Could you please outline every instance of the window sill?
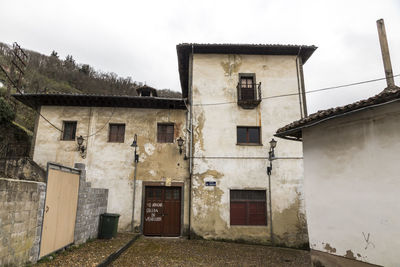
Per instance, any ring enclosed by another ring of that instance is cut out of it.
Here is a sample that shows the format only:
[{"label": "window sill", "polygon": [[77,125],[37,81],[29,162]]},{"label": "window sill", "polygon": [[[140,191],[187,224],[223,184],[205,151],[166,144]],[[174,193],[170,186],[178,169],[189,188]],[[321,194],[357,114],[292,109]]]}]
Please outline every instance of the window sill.
[{"label": "window sill", "polygon": [[77,140],[73,139],[67,139],[69,140],[64,139],[60,139],[60,141],[68,141],[66,142],[70,141],[71,142],[72,141],[73,142]]},{"label": "window sill", "polygon": [[125,142],[112,141],[108,141],[108,143],[119,144],[124,144]]},{"label": "window sill", "polygon": [[261,143],[236,143],[236,145],[241,146],[263,146],[263,144]]}]

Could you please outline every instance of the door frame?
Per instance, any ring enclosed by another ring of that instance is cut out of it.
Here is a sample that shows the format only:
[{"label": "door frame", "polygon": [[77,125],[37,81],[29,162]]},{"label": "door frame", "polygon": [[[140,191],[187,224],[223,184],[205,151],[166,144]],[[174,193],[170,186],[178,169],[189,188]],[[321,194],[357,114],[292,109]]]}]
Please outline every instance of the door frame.
[{"label": "door frame", "polygon": [[144,232],[144,221],[145,201],[145,193],[146,187],[167,187],[165,188],[172,187],[180,187],[181,194],[180,215],[180,232],[179,236],[183,236],[184,223],[183,225],[184,219],[184,192],[185,186],[184,182],[171,182],[171,186],[166,186],[165,184],[167,183],[163,182],[142,182],[142,203],[141,210],[140,231],[142,235]]}]

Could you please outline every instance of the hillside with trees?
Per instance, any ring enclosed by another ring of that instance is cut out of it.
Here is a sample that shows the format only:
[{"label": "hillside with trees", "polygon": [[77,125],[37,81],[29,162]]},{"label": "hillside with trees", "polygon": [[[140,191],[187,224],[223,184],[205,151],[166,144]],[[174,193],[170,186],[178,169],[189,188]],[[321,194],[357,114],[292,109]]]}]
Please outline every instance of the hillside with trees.
[{"label": "hillside with trees", "polygon": [[[112,72],[103,72],[95,69],[88,64],[77,63],[72,55],[67,55],[65,59],[61,59],[56,51],[52,51],[50,55],[44,55],[37,52],[23,49],[28,56],[27,65],[23,79],[19,81],[21,90],[25,93],[65,93],[88,94],[119,95],[137,96],[136,89],[139,84],[130,77],[120,77],[116,74]],[[17,103],[11,99],[7,101],[13,108],[16,114],[14,121],[32,132],[34,125],[34,111],[20,103]],[[10,73],[12,80],[17,80],[16,73],[11,63],[12,57],[12,46],[0,42],[0,64]],[[0,71],[0,97],[5,97],[7,90],[7,86],[11,87],[4,74]],[[180,93],[168,89],[158,90],[159,97],[181,97]],[[15,94],[15,88],[10,91]]]}]

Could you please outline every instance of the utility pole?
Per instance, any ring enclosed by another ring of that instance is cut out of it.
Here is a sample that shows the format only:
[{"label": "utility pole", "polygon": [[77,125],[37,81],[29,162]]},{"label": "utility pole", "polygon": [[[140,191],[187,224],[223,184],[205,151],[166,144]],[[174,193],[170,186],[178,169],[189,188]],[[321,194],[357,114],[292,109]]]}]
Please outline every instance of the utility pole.
[{"label": "utility pole", "polygon": [[385,89],[391,89],[396,88],[394,81],[392,67],[390,58],[390,54],[388,45],[385,27],[383,18],[376,21],[377,25],[378,32],[381,50],[384,67],[386,80],[387,82],[387,88]]},{"label": "utility pole", "polygon": [[[24,76],[27,65],[28,56],[16,42],[14,42],[13,45],[12,54],[11,65],[9,69],[9,73],[7,72],[7,68],[4,67],[0,65],[0,69],[5,75],[8,81],[7,91],[6,98],[8,99],[11,93],[11,87],[14,87],[17,91],[21,93],[21,84],[23,76]],[[15,76],[19,77],[15,80],[14,78]]]}]

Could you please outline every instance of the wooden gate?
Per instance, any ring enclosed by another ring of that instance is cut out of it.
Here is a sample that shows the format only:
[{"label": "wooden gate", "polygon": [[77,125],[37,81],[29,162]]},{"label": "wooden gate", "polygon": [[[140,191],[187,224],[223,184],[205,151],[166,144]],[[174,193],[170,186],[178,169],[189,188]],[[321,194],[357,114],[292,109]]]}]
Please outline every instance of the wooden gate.
[{"label": "wooden gate", "polygon": [[145,191],[144,221],[144,234],[154,236],[179,236],[181,227],[181,187],[162,187],[146,186]]},{"label": "wooden gate", "polygon": [[76,215],[78,199],[79,181],[79,171],[69,168],[49,163],[48,167],[46,195],[44,212],[42,233],[39,257],[42,257],[62,248],[74,242],[74,235]]}]

